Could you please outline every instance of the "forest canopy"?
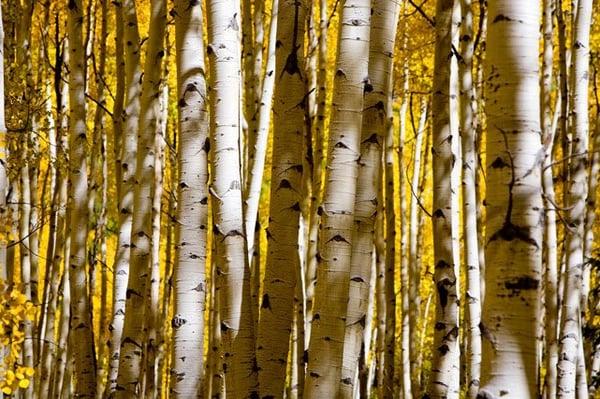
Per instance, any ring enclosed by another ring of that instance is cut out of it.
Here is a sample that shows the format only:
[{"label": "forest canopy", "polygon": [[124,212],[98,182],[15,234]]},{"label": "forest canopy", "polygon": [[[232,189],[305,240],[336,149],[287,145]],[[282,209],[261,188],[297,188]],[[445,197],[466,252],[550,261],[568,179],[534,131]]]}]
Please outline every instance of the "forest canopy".
[{"label": "forest canopy", "polygon": [[0,0],[0,395],[6,398],[178,398],[579,399],[600,397],[600,225],[597,200],[600,178],[600,106],[597,71],[600,52],[599,5],[586,0]]}]

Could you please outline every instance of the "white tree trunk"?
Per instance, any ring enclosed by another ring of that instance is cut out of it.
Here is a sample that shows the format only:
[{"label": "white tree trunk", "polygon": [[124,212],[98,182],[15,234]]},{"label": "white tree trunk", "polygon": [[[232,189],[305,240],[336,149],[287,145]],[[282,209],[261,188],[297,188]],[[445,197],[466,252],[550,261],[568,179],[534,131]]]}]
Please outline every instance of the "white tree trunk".
[{"label": "white tree trunk", "polygon": [[347,307],[355,207],[356,181],[360,156],[360,144],[363,103],[363,93],[367,85],[371,4],[371,0],[346,0],[341,11],[338,56],[335,67],[332,112],[330,123],[328,167],[326,175],[327,182],[321,208],[320,258],[312,322],[305,393],[308,398],[335,397],[340,383],[346,311]]},{"label": "white tree trunk", "polygon": [[171,324],[173,328],[173,344],[170,394],[177,398],[189,398],[202,396],[203,391],[202,383],[204,375],[203,353],[204,343],[204,315],[206,295],[206,261],[208,218],[208,154],[209,148],[208,125],[209,119],[205,75],[203,33],[203,16],[201,4],[180,0],[175,3],[175,17],[177,62],[179,119],[178,194],[177,223],[175,227],[176,241],[176,262],[174,268],[174,306]]},{"label": "white tree trunk", "polygon": [[474,45],[473,34],[473,21],[471,0],[461,0],[462,15],[461,34],[461,53],[462,59],[459,64],[460,106],[460,128],[462,152],[463,225],[465,245],[466,281],[467,323],[466,342],[467,348],[466,359],[467,363],[466,372],[466,379],[468,398],[475,399],[479,388],[479,381],[481,357],[481,339],[479,327],[481,315],[481,301],[478,233],[477,226],[477,195],[476,176],[478,169],[476,147],[475,115],[476,111],[474,99],[475,94],[472,75]]},{"label": "white tree trunk", "polygon": [[459,358],[458,331],[458,276],[456,272],[456,250],[454,242],[457,211],[452,189],[456,175],[455,168],[460,167],[456,161],[459,155],[456,151],[456,142],[460,138],[455,136],[451,124],[453,120],[451,113],[451,90],[452,19],[456,0],[442,0],[437,3],[436,16],[436,40],[432,105],[433,127],[433,218],[434,262],[435,268],[434,277],[437,293],[436,321],[434,335],[434,351],[432,365],[432,372],[427,389],[428,395],[432,398],[458,397]]},{"label": "white tree trunk", "polygon": [[131,246],[131,228],[133,216],[133,202],[136,165],[137,137],[139,122],[141,83],[140,42],[136,9],[134,0],[124,0],[121,4],[123,30],[122,45],[125,51],[124,58],[124,107],[122,115],[115,114],[115,118],[120,119],[122,124],[123,134],[120,142],[116,142],[119,148],[119,158],[118,165],[120,171],[118,185],[119,189],[118,204],[118,235],[114,266],[112,319],[110,325],[111,334],[109,343],[110,353],[107,380],[107,394],[113,393],[116,388],[120,356],[120,350],[125,314],[126,293],[128,281]]},{"label": "white tree trunk", "polygon": [[486,105],[488,129],[486,139],[487,184],[486,261],[486,289],[481,328],[482,332],[483,354],[480,395],[489,395],[483,397],[528,398],[537,396],[536,383],[536,339],[538,307],[538,292],[541,277],[543,204],[541,194],[541,164],[544,155],[540,137],[539,72],[538,58],[540,1],[496,0],[490,2],[488,18],[487,93]]},{"label": "white tree trunk", "polygon": [[254,333],[252,315],[247,250],[243,220],[239,140],[241,132],[241,111],[239,102],[241,85],[239,28],[240,6],[239,0],[211,0],[207,2],[209,43],[207,48],[211,70],[211,126],[213,171],[210,191],[214,199],[213,208],[214,239],[216,243],[217,286],[219,299],[219,310],[221,334],[221,351],[227,396],[232,398],[245,397],[256,393],[257,385],[255,364]]},{"label": "white tree trunk", "polygon": [[572,52],[571,76],[573,83],[571,103],[573,131],[568,188],[568,204],[565,252],[567,258],[565,296],[562,302],[558,375],[557,398],[572,398],[575,393],[577,368],[581,339],[581,285],[583,273],[584,253],[583,254],[585,227],[584,220],[585,216],[588,178],[587,172],[588,152],[588,82],[590,31],[592,12],[592,0],[578,0],[574,30],[574,42]]},{"label": "white tree trunk", "polygon": [[391,101],[391,88],[390,83],[397,23],[400,7],[399,3],[382,0],[375,0],[372,4],[368,82],[365,87],[363,120],[361,129],[360,162],[358,166],[353,235],[349,282],[349,298],[346,319],[341,382],[338,398],[352,398],[358,386],[357,373],[363,343],[365,327],[369,325],[367,317],[369,301],[375,222],[378,211],[378,203],[384,199],[379,197],[381,177],[381,158],[387,124],[392,115],[387,115],[387,103]]},{"label": "white tree trunk", "polygon": [[68,24],[69,46],[69,136],[69,175],[70,183],[68,208],[71,232],[71,247],[69,265],[69,273],[71,296],[71,307],[69,340],[73,345],[77,345],[78,356],[74,356],[74,396],[95,398],[96,386],[96,365],[94,351],[93,329],[91,317],[91,305],[89,301],[86,268],[86,246],[88,227],[87,193],[88,189],[86,152],[87,148],[84,65],[85,61],[85,49],[82,44],[82,35],[83,5],[81,0],[69,1]]},{"label": "white tree trunk", "polygon": [[135,184],[133,192],[133,215],[131,229],[131,249],[128,280],[126,294],[126,306],[121,345],[116,392],[116,397],[125,399],[135,395],[144,395],[141,391],[142,371],[142,353],[145,346],[145,299],[151,270],[152,210],[155,174],[155,137],[161,129],[160,95],[162,64],[165,53],[163,44],[166,25],[166,0],[153,0],[150,5],[150,22],[140,102],[140,115],[139,119]]},{"label": "white tree trunk", "polygon": [[296,277],[300,267],[298,247],[298,235],[302,196],[302,172],[304,108],[298,105],[303,103],[305,94],[305,84],[303,75],[304,57],[304,41],[306,22],[306,6],[302,1],[290,0],[283,0],[279,3],[277,31],[277,41],[275,77],[276,81],[273,109],[273,160],[269,225],[267,232],[268,243],[258,335],[257,357],[259,369],[259,389],[261,397],[279,397],[283,395],[286,378],[286,364],[293,319],[295,286],[301,283]]}]

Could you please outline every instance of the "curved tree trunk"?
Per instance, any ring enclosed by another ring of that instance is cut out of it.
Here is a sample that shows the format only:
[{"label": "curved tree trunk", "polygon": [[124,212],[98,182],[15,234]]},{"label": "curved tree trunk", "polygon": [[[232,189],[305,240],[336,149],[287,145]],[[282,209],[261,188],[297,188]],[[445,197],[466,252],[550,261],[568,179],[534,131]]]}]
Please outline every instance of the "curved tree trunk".
[{"label": "curved tree trunk", "polygon": [[486,397],[525,398],[537,396],[536,381],[536,339],[538,307],[538,292],[541,277],[543,204],[541,194],[541,165],[543,154],[540,137],[539,73],[538,58],[540,1],[496,0],[490,2],[488,18],[487,94],[486,105],[488,129],[486,139],[487,146],[486,241],[486,295],[481,326],[483,347],[483,356],[480,394]]}]

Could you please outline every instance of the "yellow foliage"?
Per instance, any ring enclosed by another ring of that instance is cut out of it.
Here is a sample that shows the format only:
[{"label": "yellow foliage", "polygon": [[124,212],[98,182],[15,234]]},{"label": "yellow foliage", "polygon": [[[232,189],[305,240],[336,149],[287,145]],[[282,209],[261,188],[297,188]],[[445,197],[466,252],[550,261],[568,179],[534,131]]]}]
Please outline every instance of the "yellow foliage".
[{"label": "yellow foliage", "polygon": [[14,287],[9,287],[4,281],[0,280],[0,296],[2,299],[2,303],[0,307],[0,391],[7,395],[11,394],[20,388],[25,389],[30,385],[30,379],[34,374],[34,369],[22,366],[18,363],[24,338],[24,333],[22,328],[24,320],[34,320],[35,316],[35,309],[31,301],[28,301],[25,295]]}]

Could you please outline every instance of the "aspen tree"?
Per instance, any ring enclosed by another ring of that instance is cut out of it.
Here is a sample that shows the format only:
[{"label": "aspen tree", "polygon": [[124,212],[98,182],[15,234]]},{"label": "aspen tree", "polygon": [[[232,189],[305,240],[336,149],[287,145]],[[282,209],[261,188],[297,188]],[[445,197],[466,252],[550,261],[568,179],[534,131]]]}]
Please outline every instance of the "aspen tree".
[{"label": "aspen tree", "polygon": [[458,320],[458,298],[455,245],[453,241],[456,215],[452,196],[455,162],[457,155],[453,143],[460,138],[453,136],[450,96],[451,91],[452,20],[455,4],[454,0],[437,1],[436,14],[436,36],[432,107],[433,127],[433,144],[432,148],[433,172],[433,210],[432,214],[434,249],[434,278],[437,294],[432,371],[427,388],[427,397],[434,398],[458,397],[458,364],[459,356],[458,335],[459,331]]},{"label": "aspen tree", "polygon": [[580,304],[581,286],[584,258],[583,254],[585,227],[584,219],[585,214],[588,178],[587,174],[588,148],[588,97],[589,41],[592,10],[592,0],[578,0],[574,28],[571,73],[573,84],[571,101],[573,130],[568,189],[568,206],[565,250],[567,259],[565,289],[565,296],[562,303],[558,373],[557,397],[562,398],[572,397],[575,392],[576,382],[576,371],[581,341],[581,321]]},{"label": "aspen tree", "polygon": [[378,202],[384,199],[378,197],[381,178],[381,160],[385,131],[391,115],[387,115],[387,103],[391,101],[391,89],[390,80],[398,16],[400,9],[399,3],[375,0],[372,6],[368,75],[364,98],[364,108],[361,131],[360,158],[357,175],[354,227],[350,268],[349,293],[343,356],[342,381],[338,397],[352,398],[357,386],[356,372],[363,342],[364,330],[368,323],[367,314],[368,309],[375,222],[377,215]]},{"label": "aspen tree", "polygon": [[[544,262],[545,268],[544,272],[545,284],[544,296],[545,312],[545,364],[546,372],[544,382],[544,389],[547,399],[556,397],[556,369],[558,357],[557,326],[558,317],[557,292],[557,243],[556,216],[554,186],[552,171],[552,151],[554,139],[554,132],[552,120],[551,96],[553,69],[553,16],[554,0],[543,0],[543,44],[541,88],[541,112],[542,140],[545,152],[542,175],[545,213],[544,238]],[[559,109],[555,109],[555,117],[560,113]],[[556,101],[560,101],[560,95]]]},{"label": "aspen tree", "polygon": [[242,202],[239,140],[241,132],[241,110],[238,102],[232,99],[240,99],[241,77],[239,29],[240,5],[239,0],[211,0],[207,2],[209,43],[207,49],[211,71],[211,144],[213,164],[213,173],[209,190],[213,198],[213,228],[216,245],[217,282],[221,336],[220,354],[225,378],[224,382],[228,397],[245,397],[256,393],[257,379],[255,367],[254,333],[250,295],[250,286],[247,256],[247,246],[244,231]]},{"label": "aspen tree", "polygon": [[479,252],[478,244],[476,178],[477,168],[475,118],[475,110],[472,70],[472,64],[474,48],[472,7],[471,0],[461,0],[462,17],[461,30],[461,59],[459,64],[460,108],[460,128],[462,151],[463,224],[465,245],[465,255],[467,283],[466,293],[468,326],[466,339],[467,343],[467,383],[468,397],[474,399],[477,395],[479,384],[479,371],[481,359],[481,340],[479,326],[481,314]]},{"label": "aspen tree", "polygon": [[49,292],[50,302],[47,309],[44,338],[46,343],[43,348],[40,360],[42,364],[39,378],[38,391],[38,397],[45,393],[49,393],[52,385],[53,368],[57,359],[58,352],[57,343],[55,339],[55,319],[59,304],[58,300],[60,285],[64,278],[60,270],[64,261],[65,245],[68,229],[66,224],[67,216],[66,211],[68,195],[68,176],[65,172],[65,168],[68,164],[67,108],[68,94],[68,85],[62,81],[64,66],[63,62],[69,60],[66,45],[56,48],[54,85],[56,100],[55,129],[57,150],[56,151],[56,184],[53,201],[56,205],[56,230],[51,267],[52,273]]},{"label": "aspen tree", "polygon": [[329,130],[327,182],[321,207],[320,258],[313,314],[305,391],[306,397],[332,397],[336,395],[340,384],[341,371],[347,307],[355,207],[356,179],[360,154],[360,143],[364,91],[367,87],[371,0],[348,0],[343,5],[340,16],[339,29],[338,57],[335,65],[332,111]]},{"label": "aspen tree", "polygon": [[[122,336],[116,392],[116,398],[124,398],[140,394],[142,375],[142,350],[145,346],[145,298],[149,280],[151,257],[152,223],[152,209],[155,174],[155,138],[161,127],[161,114],[159,105],[162,69],[161,65],[165,54],[163,43],[166,25],[166,5],[164,0],[153,0],[150,5],[150,24],[140,102],[140,110],[135,179],[133,198],[133,217],[131,229],[131,249],[127,289],[125,317]],[[127,309],[136,309],[128,314]]]},{"label": "aspen tree", "polygon": [[208,104],[206,100],[206,90],[203,37],[203,16],[201,3],[190,3],[184,0],[180,0],[175,4],[176,40],[179,122],[180,135],[178,163],[178,200],[176,233],[176,262],[174,268],[174,308],[171,323],[173,331],[172,377],[170,391],[174,397],[188,398],[200,395],[203,391],[201,384],[203,378],[204,316],[206,293],[206,259],[208,220],[208,152],[210,147],[208,133]]},{"label": "aspen tree", "polygon": [[116,387],[120,356],[121,339],[123,330],[131,248],[131,232],[133,213],[134,186],[136,169],[136,159],[140,108],[141,78],[142,74],[140,60],[140,42],[135,2],[131,0],[123,0],[120,7],[122,15],[123,33],[121,38],[124,51],[123,63],[124,75],[124,107],[121,115],[117,115],[118,109],[114,110],[116,119],[122,118],[122,133],[121,141],[117,142],[119,149],[118,166],[119,170],[118,193],[118,235],[114,266],[112,318],[109,329],[111,333],[109,344],[110,350],[107,393],[112,393]]},{"label": "aspen tree", "polygon": [[480,397],[526,398],[536,396],[536,341],[538,296],[541,274],[542,229],[541,164],[544,155],[540,137],[539,73],[538,58],[540,3],[536,1],[495,0],[489,3],[487,44],[489,50],[487,56],[486,115],[488,128],[486,138],[487,187],[486,198],[486,291],[481,324],[483,349]]},{"label": "aspen tree", "polygon": [[73,0],[68,3],[69,68],[69,190],[68,209],[71,226],[70,236],[71,240],[69,267],[69,273],[71,296],[69,341],[77,344],[78,354],[74,358],[74,396],[95,398],[96,384],[96,365],[94,351],[93,329],[91,318],[91,306],[89,302],[86,269],[86,246],[88,227],[88,211],[86,198],[88,189],[86,152],[87,148],[84,65],[85,61],[85,49],[82,44],[83,5],[81,0]]},{"label": "aspen tree", "polygon": [[[402,158],[402,150],[405,138],[406,111],[407,103],[402,106],[399,112],[399,127],[398,148],[394,142],[394,131],[391,102],[386,103],[388,118],[384,146],[385,150],[384,159],[385,176],[384,183],[385,204],[384,208],[386,213],[385,224],[385,270],[384,285],[386,301],[386,306],[384,342],[385,348],[383,358],[383,372],[382,389],[383,397],[391,398],[394,393],[395,356],[396,309],[396,259],[396,239],[397,235],[396,228],[396,213],[394,209],[394,164],[395,152],[398,151],[398,159]],[[400,179],[398,193],[400,200],[400,209],[399,216],[401,226],[406,230],[406,225],[402,226],[405,210],[404,191],[404,180]],[[406,246],[405,236],[400,231],[400,253],[402,254]],[[405,94],[408,90],[408,70],[405,66]],[[400,258],[401,267],[407,270],[405,259]]]},{"label": "aspen tree", "polygon": [[[274,82],[276,77],[275,70],[276,43],[277,25],[278,18],[277,13],[277,1],[273,0],[272,6],[265,75],[261,86],[260,101],[255,111],[259,117],[255,126],[254,148],[249,163],[249,175],[245,197],[244,222],[248,245],[248,257],[251,261],[254,252],[259,251],[259,248],[255,248],[255,235],[258,235],[257,225],[259,204],[268,144],[269,130],[271,119],[271,108],[274,86]],[[256,265],[251,264],[252,271],[254,274]]]},{"label": "aspen tree", "polygon": [[273,104],[273,159],[269,226],[267,230],[268,245],[258,330],[257,356],[259,371],[259,390],[262,397],[279,397],[283,394],[286,378],[286,368],[281,366],[286,363],[292,326],[294,290],[296,284],[302,283],[296,280],[296,272],[300,267],[298,247],[298,237],[302,183],[302,168],[305,83],[305,77],[301,69],[304,64],[304,40],[306,24],[306,5],[303,1],[283,0],[278,7],[277,41],[275,77],[275,94]]},{"label": "aspen tree", "polygon": [[[421,155],[428,113],[428,109],[427,105],[428,99],[424,98],[422,101],[420,117],[418,129],[413,140],[414,149],[412,178],[410,184],[411,199],[409,213],[409,223],[410,227],[408,241],[408,246],[409,270],[405,271],[410,274],[407,277],[409,285],[414,281],[419,281],[416,275],[420,274],[421,267],[418,257],[419,206],[419,194],[421,191],[419,187],[419,181],[421,170]],[[418,300],[414,297],[410,297],[407,291],[403,296],[402,337],[402,352],[401,356],[402,382],[402,390],[404,397],[410,398],[412,395],[412,380],[417,383],[414,389],[418,389],[418,377],[419,371],[416,366],[416,361],[418,358],[418,353],[413,353],[418,347],[418,342],[411,342],[413,338],[416,341],[417,334],[412,335],[411,325],[409,319],[416,316],[411,313],[410,310],[415,311],[411,305],[413,301]],[[410,303],[404,306],[405,300]],[[406,173],[402,169],[399,173]],[[416,287],[420,286],[416,283]]]},{"label": "aspen tree", "polygon": [[328,56],[328,7],[327,0],[319,0],[319,11],[318,66],[316,88],[317,92],[316,103],[316,121],[313,134],[315,146],[312,152],[313,156],[312,164],[311,199],[309,215],[308,239],[306,253],[305,279],[306,283],[305,293],[306,311],[305,336],[308,340],[310,335],[312,319],[314,294],[316,281],[318,242],[318,237],[320,222],[320,216],[318,211],[322,198],[322,165],[325,154],[323,152],[323,144],[325,128],[325,118],[327,97],[326,92]]}]

